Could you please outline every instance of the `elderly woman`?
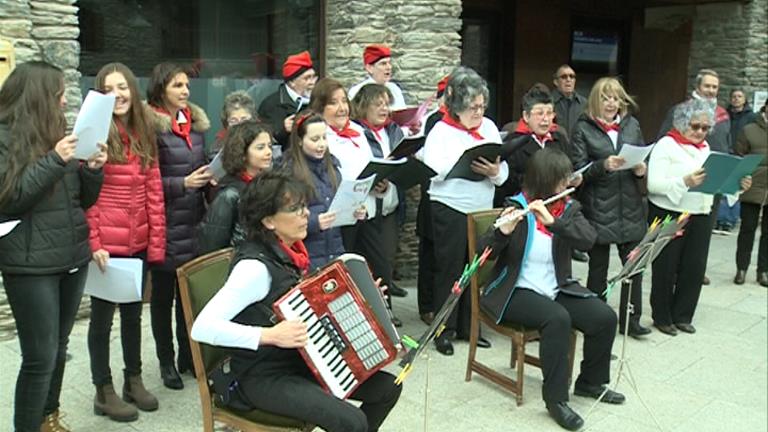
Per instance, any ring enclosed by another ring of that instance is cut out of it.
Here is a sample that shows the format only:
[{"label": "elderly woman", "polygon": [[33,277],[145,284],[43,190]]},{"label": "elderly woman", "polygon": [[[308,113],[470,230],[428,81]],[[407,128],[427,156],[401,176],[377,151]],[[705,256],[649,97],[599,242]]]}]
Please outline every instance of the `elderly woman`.
[{"label": "elderly woman", "polygon": [[201,254],[238,244],[244,239],[244,234],[239,224],[239,206],[240,194],[254,178],[272,166],[272,137],[264,125],[252,120],[247,120],[230,128],[224,142],[222,157],[222,164],[227,174],[219,182],[220,191],[209,207],[205,217],[198,228],[198,241]]},{"label": "elderly woman", "polygon": [[[476,159],[472,165],[472,170],[481,176],[481,180],[445,177],[466,150],[487,142],[502,142],[497,126],[489,119],[483,116],[487,105],[489,93],[486,82],[472,68],[458,67],[451,73],[446,87],[445,100],[446,112],[441,121],[434,126],[427,137],[423,151],[424,162],[437,173],[430,183],[429,191],[435,248],[436,268],[435,288],[433,295],[435,307],[439,309],[449,297],[453,283],[461,274],[467,260],[466,213],[493,208],[494,187],[502,184],[509,177],[507,163],[497,160]],[[454,336],[467,340],[469,336],[470,319],[469,294],[465,292],[458,305],[446,322],[446,329],[435,341],[437,350],[444,355],[452,355],[454,350],[450,339]],[[490,348],[490,342],[480,337],[478,346]]]},{"label": "elderly woman", "polygon": [[[635,101],[630,97],[617,79],[605,77],[598,80],[593,87],[588,98],[587,111],[581,115],[572,132],[573,144],[572,160],[576,168],[581,168],[591,162],[592,166],[584,172],[580,198],[584,215],[597,231],[597,241],[589,253],[589,268],[587,287],[600,296],[606,290],[610,245],[615,244],[621,261],[625,262],[629,253],[643,237],[646,231],[646,212],[644,200],[646,164],[641,162],[628,170],[620,170],[624,164],[623,158],[617,156],[624,144],[643,146],[644,142],[638,121],[629,113],[629,106],[636,107]],[[642,305],[642,276],[639,274],[632,278],[631,301],[634,307],[627,327],[625,323],[629,289],[627,285],[622,285],[619,316],[620,324],[619,331],[623,334],[626,326],[629,335],[636,338],[650,333],[650,329],[640,324]]]},{"label": "elderly woman", "polygon": [[223,287],[204,308],[193,325],[191,335],[196,340],[213,345],[231,347],[231,370],[237,378],[239,391],[232,395],[245,405],[312,423],[329,432],[361,432],[377,430],[399,398],[401,386],[394,384],[394,376],[380,370],[360,385],[350,398],[362,402],[359,408],[324,391],[297,350],[308,342],[307,325],[299,321],[273,322],[272,305],[296,284],[309,267],[309,259],[303,240],[307,234],[308,218],[306,185],[288,174],[271,171],[260,176],[245,189],[241,202],[244,227],[249,238],[236,248],[230,273]]},{"label": "elderly woman", "polygon": [[229,128],[243,122],[257,118],[255,104],[252,98],[245,91],[239,90],[230,93],[225,97],[220,116],[222,128],[216,135],[216,141],[211,151],[213,155],[223,147],[223,141],[226,137]]},{"label": "elderly woman", "polygon": [[[688,189],[698,186],[704,181],[706,174],[702,166],[710,153],[710,148],[705,139],[714,122],[714,106],[705,100],[692,99],[679,105],[674,112],[673,129],[658,141],[650,156],[648,171],[649,212],[647,220],[662,219],[668,216],[677,217],[682,213],[688,213],[690,217],[683,234],[669,243],[653,263],[651,303],[654,326],[662,332],[671,336],[677,335],[678,330],[694,334],[696,330],[692,323],[701,290],[708,255],[712,222],[710,218],[713,196],[699,192],[693,192]],[[751,177],[741,179],[741,189],[748,189],[751,184]]]},{"label": "elderly woman", "polygon": [[[746,272],[749,267],[755,233],[759,220],[761,220],[761,233],[758,245],[757,270],[757,282],[764,287],[768,287],[768,161],[765,157],[753,175],[754,182],[751,188],[740,196],[742,221],[738,236],[736,257],[737,273],[734,279],[735,284],[744,284],[746,277]],[[735,150],[739,155],[753,154],[768,155],[768,139],[766,131],[766,123],[768,119],[768,115],[764,104],[755,122],[745,126],[736,139]],[[762,219],[759,217],[762,210]]]}]

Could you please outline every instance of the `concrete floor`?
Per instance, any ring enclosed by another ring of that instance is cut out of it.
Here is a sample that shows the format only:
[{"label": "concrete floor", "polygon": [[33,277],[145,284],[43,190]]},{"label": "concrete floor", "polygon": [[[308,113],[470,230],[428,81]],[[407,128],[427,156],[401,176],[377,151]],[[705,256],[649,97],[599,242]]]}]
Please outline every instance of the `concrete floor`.
[{"label": "concrete floor", "polygon": [[[740,286],[733,285],[735,235],[713,237],[707,273],[713,284],[704,287],[694,323],[699,331],[695,335],[681,334],[672,338],[655,331],[644,341],[628,340],[627,347],[630,368],[637,383],[639,392],[666,431],[685,432],[732,431],[756,432],[768,430],[768,331],[766,320],[768,313],[768,290],[755,283],[754,266],[749,270],[747,284]],[[467,343],[456,343],[454,357],[444,357],[431,348],[428,358],[421,359],[405,383],[402,398],[381,429],[388,432],[435,431],[562,431],[548,416],[540,399],[541,375],[537,368],[526,368],[524,405],[517,407],[512,396],[484,379],[476,377],[469,383],[464,381],[467,353]],[[160,382],[149,323],[149,310],[146,306],[144,316],[144,381],[160,400],[160,411],[141,414],[138,422],[118,424],[92,414],[93,388],[91,384],[86,342],[87,320],[78,321],[71,336],[70,351],[74,356],[67,366],[61,402],[67,424],[77,432],[126,432],[130,431],[173,432],[201,430],[199,398],[195,381],[186,375],[184,391],[167,390]],[[623,377],[617,389],[627,395],[628,401],[623,406],[599,405],[587,418],[584,430],[611,432],[622,431],[655,431],[655,424]],[[0,342],[0,430],[11,430],[13,388],[20,358],[16,339]],[[395,311],[405,324],[402,332],[417,338],[426,327],[417,319],[415,285],[403,283],[410,293],[406,299],[395,299]],[[479,351],[480,358],[508,372],[509,342],[486,330],[495,347]],[[118,389],[122,384],[121,361],[118,334],[113,331],[112,364]],[[591,405],[591,400],[572,396],[571,406],[585,417]],[[650,274],[644,284],[645,314],[643,324],[650,325],[648,299]],[[576,275],[585,279],[587,265],[576,262]],[[618,258],[612,257],[611,275],[618,270]],[[622,341],[618,338],[613,351],[620,354]],[[615,308],[619,298],[616,293],[609,301]],[[530,351],[535,352],[538,345],[530,344]],[[617,362],[612,363],[614,380]],[[579,338],[577,353],[579,358],[581,342]],[[393,365],[388,368],[396,373],[398,368]]]}]

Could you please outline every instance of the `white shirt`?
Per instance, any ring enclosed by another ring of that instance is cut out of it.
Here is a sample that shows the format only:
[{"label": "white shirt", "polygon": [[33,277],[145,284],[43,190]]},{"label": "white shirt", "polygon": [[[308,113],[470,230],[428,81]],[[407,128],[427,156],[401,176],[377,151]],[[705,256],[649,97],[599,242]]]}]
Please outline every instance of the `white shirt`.
[{"label": "white shirt", "polygon": [[485,139],[477,140],[468,133],[440,121],[433,127],[426,139],[423,151],[423,162],[433,169],[437,174],[431,181],[428,192],[431,200],[439,202],[462,213],[468,213],[481,210],[491,209],[493,206],[494,186],[500,186],[508,178],[509,170],[506,161],[502,161],[497,176],[477,181],[472,181],[460,178],[444,179],[447,174],[467,149],[489,142],[502,142],[497,126],[489,118],[484,118],[477,132]]},{"label": "white shirt", "polygon": [[557,295],[559,290],[557,280],[555,274],[555,267],[552,255],[552,237],[540,231],[534,225],[531,242],[528,246],[528,252],[524,261],[518,277],[517,286],[522,288],[526,288],[534,291],[553,300]]},{"label": "white shirt", "polygon": [[[393,99],[390,106],[394,109],[401,109],[406,107],[404,96],[402,91],[398,85],[391,81],[389,81],[384,84],[392,93]],[[372,77],[368,76],[365,80],[354,85],[349,89],[348,97],[351,101],[359,90],[366,84],[375,83]]]},{"label": "white shirt", "polygon": [[714,196],[698,192],[689,192],[683,177],[701,168],[710,153],[709,145],[704,142],[705,148],[699,149],[692,145],[681,145],[668,135],[658,141],[651,153],[648,165],[648,184],[649,200],[658,207],[677,212],[687,212],[691,214],[710,214]]},{"label": "white shirt", "polygon": [[194,340],[212,345],[257,350],[259,345],[263,328],[236,323],[232,321],[239,313],[251,304],[263,300],[268,293],[271,285],[271,278],[266,267],[261,261],[253,259],[244,259],[237,263],[223,286],[201,311],[194,323],[191,330],[191,336]]},{"label": "white shirt", "polygon": [[310,101],[310,99],[309,98],[302,95],[300,95],[296,92],[286,83],[285,88],[288,94],[292,101],[297,102],[297,101],[301,104],[299,105],[308,106]]}]

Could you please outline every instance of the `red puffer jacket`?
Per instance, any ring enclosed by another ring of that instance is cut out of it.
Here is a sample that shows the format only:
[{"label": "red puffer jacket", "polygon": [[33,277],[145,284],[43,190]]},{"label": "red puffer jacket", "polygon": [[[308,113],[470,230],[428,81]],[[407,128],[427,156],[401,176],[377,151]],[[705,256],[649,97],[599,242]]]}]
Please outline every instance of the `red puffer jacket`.
[{"label": "red puffer jacket", "polygon": [[146,249],[148,262],[161,263],[165,260],[166,228],[163,191],[160,172],[156,163],[146,170],[142,168],[140,160],[136,155],[130,155],[127,163],[107,163],[104,167],[104,182],[97,203],[86,212],[90,229],[90,244],[93,252],[103,248],[112,255],[131,256]]}]

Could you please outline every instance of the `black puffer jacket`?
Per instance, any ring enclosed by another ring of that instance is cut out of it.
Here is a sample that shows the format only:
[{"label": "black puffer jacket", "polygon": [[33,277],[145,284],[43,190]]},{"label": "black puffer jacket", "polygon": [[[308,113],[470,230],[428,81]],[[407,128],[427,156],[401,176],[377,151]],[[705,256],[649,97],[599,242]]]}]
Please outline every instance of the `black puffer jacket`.
[{"label": "black puffer jacket", "polygon": [[[39,275],[61,273],[86,265],[91,258],[91,251],[88,240],[89,230],[84,210],[96,203],[103,181],[103,170],[92,170],[76,159],[66,163],[52,150],[26,167],[19,177],[17,186],[8,199],[0,204],[0,221],[20,219],[21,223],[8,235],[0,238],[0,269],[3,273]],[[10,132],[6,125],[0,124],[0,181],[4,181],[7,173]]]},{"label": "black puffer jacket", "polygon": [[204,200],[205,188],[187,190],[184,185],[184,178],[198,168],[206,164],[207,160],[204,149],[204,132],[210,128],[210,122],[204,111],[199,107],[189,103],[192,123],[191,148],[185,140],[172,132],[170,116],[155,112],[155,124],[158,131],[158,144],[159,166],[162,178],[166,216],[166,258],[162,268],[172,270],[187,261],[196,257],[198,253],[195,231],[205,212]]},{"label": "black puffer jacket", "polygon": [[238,176],[226,175],[219,184],[220,190],[211,204],[205,216],[198,229],[199,254],[205,254],[222,248],[239,245],[245,238],[245,233],[239,222],[239,207],[240,195],[248,184]]},{"label": "black puffer jacket", "polygon": [[583,174],[584,179],[580,191],[579,199],[583,207],[583,214],[590,221],[597,231],[597,244],[625,243],[640,240],[646,231],[646,205],[644,197],[645,177],[637,178],[631,169],[612,172],[604,170],[604,162],[607,157],[618,154],[623,144],[628,144],[641,146],[645,145],[638,121],[629,115],[621,119],[616,150],[607,134],[588,114],[582,114],[573,131],[572,161],[577,169],[593,161],[593,165]]}]

